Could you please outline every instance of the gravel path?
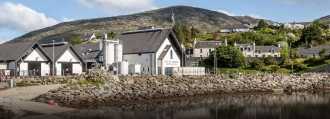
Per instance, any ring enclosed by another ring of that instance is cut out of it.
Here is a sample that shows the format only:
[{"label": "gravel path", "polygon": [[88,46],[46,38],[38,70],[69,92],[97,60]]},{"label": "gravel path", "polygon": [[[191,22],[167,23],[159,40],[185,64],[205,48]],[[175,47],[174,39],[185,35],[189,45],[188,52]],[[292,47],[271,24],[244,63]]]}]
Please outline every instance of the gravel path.
[{"label": "gravel path", "polygon": [[6,90],[0,91],[0,106],[4,107],[18,114],[25,111],[37,113],[42,114],[51,114],[64,112],[73,111],[74,109],[45,104],[45,103],[34,102],[30,100],[51,90],[57,89],[63,85],[42,85],[44,86],[40,86],[20,87]]},{"label": "gravel path", "polygon": [[57,89],[63,85],[58,84],[56,85],[46,85],[38,86],[20,87],[14,88],[1,91],[0,92],[0,98],[8,98],[15,99],[26,100],[30,100],[38,96],[46,93],[51,90]]}]

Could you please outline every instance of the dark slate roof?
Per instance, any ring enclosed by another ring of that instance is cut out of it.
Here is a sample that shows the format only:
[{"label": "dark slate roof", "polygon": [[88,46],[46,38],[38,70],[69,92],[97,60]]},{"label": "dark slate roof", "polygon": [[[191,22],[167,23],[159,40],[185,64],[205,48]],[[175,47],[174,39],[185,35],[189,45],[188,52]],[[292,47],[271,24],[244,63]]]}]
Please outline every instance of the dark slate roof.
[{"label": "dark slate roof", "polygon": [[274,46],[256,46],[255,48],[256,52],[257,50],[261,52],[268,52],[274,50],[274,52],[279,52],[281,48]]},{"label": "dark slate roof", "polygon": [[[54,53],[55,61],[59,59],[67,49],[71,49],[76,56],[78,57],[81,62],[85,62],[84,61],[74,48],[69,44],[62,44],[58,45],[55,45],[54,50],[55,52]],[[44,46],[42,47],[48,56],[53,60],[53,46],[51,45],[47,45],[49,46]]]},{"label": "dark slate roof", "polygon": [[330,45],[324,45],[320,46],[311,48],[298,48],[298,51],[300,55],[306,56],[310,56],[319,55],[320,51],[324,49],[326,50],[326,54],[330,54]]},{"label": "dark slate roof", "polygon": [[252,44],[236,44],[236,47],[252,47],[254,45]]},{"label": "dark slate roof", "polygon": [[195,48],[216,48],[222,45],[222,42],[220,41],[197,41],[195,45]]},{"label": "dark slate roof", "polygon": [[167,45],[164,49],[160,55],[158,59],[161,60],[165,57],[168,51],[170,50],[171,46],[172,45]]},{"label": "dark slate roof", "polygon": [[34,44],[35,45],[37,44],[34,42],[19,42],[15,43],[9,43],[1,44],[0,47],[0,61],[15,61],[27,54],[28,54],[29,50],[33,48]]},{"label": "dark slate roof", "polygon": [[73,47],[80,57],[86,62],[97,62],[97,58],[100,54],[101,52],[99,48],[99,43],[90,43],[86,44],[83,44],[77,45]]},{"label": "dark slate roof", "polygon": [[[69,47],[69,45],[55,45],[54,50],[54,52],[55,60],[59,59],[62,55]],[[48,56],[53,60],[53,46],[43,46],[43,48]]]},{"label": "dark slate roof", "polygon": [[172,35],[172,38],[169,38],[172,43],[174,43],[174,47],[175,47],[180,50],[180,53],[182,51],[181,47],[172,30],[168,29],[152,29],[150,30],[145,30],[130,32],[124,33],[121,35],[119,37],[123,45],[123,53],[126,54],[132,54],[149,53],[153,53],[157,52],[158,49],[165,39],[166,38]]}]

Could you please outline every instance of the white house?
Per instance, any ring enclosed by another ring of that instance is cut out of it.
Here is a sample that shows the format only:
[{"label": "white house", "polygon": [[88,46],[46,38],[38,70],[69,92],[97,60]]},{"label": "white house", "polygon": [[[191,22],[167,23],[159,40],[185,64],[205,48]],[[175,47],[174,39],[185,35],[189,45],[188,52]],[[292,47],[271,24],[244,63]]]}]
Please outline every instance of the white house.
[{"label": "white house", "polygon": [[281,53],[280,52],[281,48],[280,45],[276,46],[272,45],[268,46],[256,46],[256,44],[255,43],[249,44],[239,44],[235,43],[234,46],[241,50],[244,56],[247,57],[255,57],[259,58],[266,57],[281,57]]},{"label": "white house", "polygon": [[305,27],[305,25],[297,23],[286,23],[285,25],[284,23],[284,28],[291,29],[304,29]]},{"label": "white house", "polygon": [[51,44],[53,43],[47,44],[42,44],[42,48],[46,51],[47,55],[54,61],[51,66],[51,71],[55,70],[54,71],[54,73],[59,76],[65,75],[82,74],[83,70],[83,67],[84,63],[82,59],[71,46],[71,45],[65,42],[61,43]]},{"label": "white house", "polygon": [[1,44],[0,47],[0,70],[10,70],[11,74],[17,76],[45,76],[50,75],[50,71],[51,59],[46,53],[40,45],[34,42],[20,42],[18,43],[9,43]]},{"label": "white house", "polygon": [[193,57],[198,58],[208,58],[209,56],[214,50],[222,45],[227,45],[227,40],[224,41],[226,42],[218,41],[196,41],[195,39],[193,46],[193,50],[192,54],[189,54]]},{"label": "white house", "polygon": [[184,55],[185,55],[173,31],[169,29],[150,29],[146,30],[142,30],[124,33],[120,35],[119,39],[123,45],[123,60],[128,62],[130,64],[141,64],[141,72],[144,74],[157,75],[155,74],[165,75],[173,71],[174,68],[183,66]]}]

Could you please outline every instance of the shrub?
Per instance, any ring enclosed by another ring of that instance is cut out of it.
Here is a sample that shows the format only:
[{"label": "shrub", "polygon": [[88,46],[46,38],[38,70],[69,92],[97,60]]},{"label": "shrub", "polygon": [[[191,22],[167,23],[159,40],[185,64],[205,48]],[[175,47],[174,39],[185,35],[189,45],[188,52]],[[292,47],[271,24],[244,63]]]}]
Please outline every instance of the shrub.
[{"label": "shrub", "polygon": [[[236,68],[245,66],[245,58],[240,50],[235,47],[231,46],[220,46],[220,47],[216,49],[216,56],[218,67],[232,68]],[[213,65],[214,56],[214,52],[212,52],[208,59],[205,60],[205,64],[211,66],[209,65]]]},{"label": "shrub", "polygon": [[281,69],[281,67],[277,65],[274,65],[270,66],[271,71],[270,69],[270,71],[273,72],[278,72],[279,69]]},{"label": "shrub", "polygon": [[250,66],[252,69],[256,69],[259,70],[263,67],[265,66],[264,62],[259,59],[257,59],[253,60],[250,64]]},{"label": "shrub", "polygon": [[264,63],[267,65],[277,65],[277,61],[272,57],[266,57],[268,58],[264,58]]}]

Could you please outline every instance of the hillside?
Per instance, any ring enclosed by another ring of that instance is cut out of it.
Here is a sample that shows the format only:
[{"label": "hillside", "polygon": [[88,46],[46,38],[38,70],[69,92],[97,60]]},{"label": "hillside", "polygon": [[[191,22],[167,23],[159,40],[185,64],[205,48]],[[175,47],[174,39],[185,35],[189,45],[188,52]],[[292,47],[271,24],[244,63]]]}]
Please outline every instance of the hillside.
[{"label": "hillside", "polygon": [[330,15],[327,16],[323,17],[322,17],[319,19],[318,19],[321,23],[330,24]]},{"label": "hillside", "polygon": [[127,15],[112,17],[89,19],[61,23],[54,26],[49,27],[31,32],[26,34],[9,42],[29,41],[34,40],[38,40],[53,36],[69,36],[73,34],[77,35],[81,35],[87,33],[93,33],[97,32],[100,33],[113,31],[114,32],[119,32],[138,29],[139,27],[150,26],[163,27],[167,28],[171,27],[172,23],[171,17],[174,12],[176,22],[179,23],[190,26],[194,25],[193,26],[198,29],[204,32],[213,32],[217,31],[222,28],[242,26],[248,22],[255,23],[256,19],[249,17],[241,17],[234,17],[218,12],[200,8],[185,6],[174,6],[145,12]]}]

